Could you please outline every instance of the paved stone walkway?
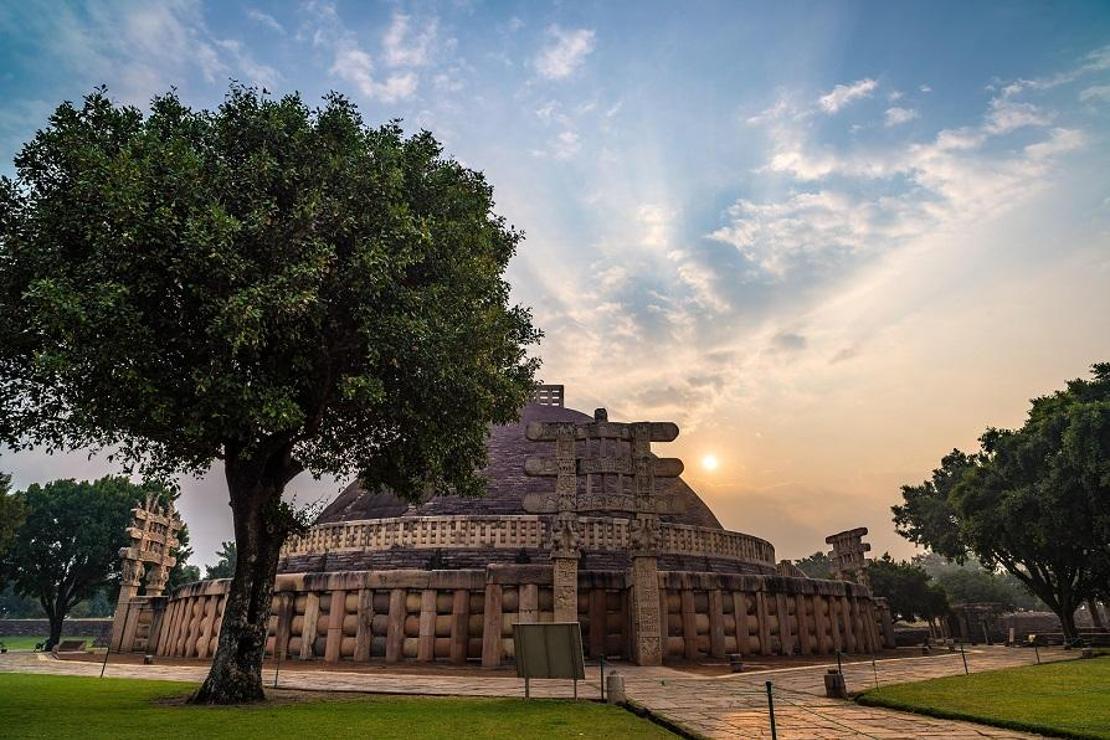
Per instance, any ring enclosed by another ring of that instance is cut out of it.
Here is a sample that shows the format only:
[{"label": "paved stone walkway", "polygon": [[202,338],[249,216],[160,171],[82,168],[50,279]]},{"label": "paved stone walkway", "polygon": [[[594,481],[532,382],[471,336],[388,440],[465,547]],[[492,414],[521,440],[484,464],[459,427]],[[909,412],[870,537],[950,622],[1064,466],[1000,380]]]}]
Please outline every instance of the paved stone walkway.
[{"label": "paved stone walkway", "polygon": [[[696,676],[669,668],[654,668],[619,665],[613,669],[625,676],[628,698],[696,734],[711,738],[770,738],[765,681],[772,681],[778,737],[782,739],[858,737],[883,738],[1026,738],[1035,736],[970,723],[936,719],[824,698],[823,676],[828,666],[811,666],[715,677]],[[280,671],[279,686],[284,689],[466,696],[523,696],[523,681],[514,677],[471,675],[427,675],[321,670],[298,670],[288,665]],[[961,654],[946,654],[896,659],[844,664],[844,673],[849,690],[862,690],[876,684],[900,683],[963,673]],[[100,664],[84,661],[60,661],[41,654],[11,653],[0,657],[0,672],[16,672],[99,676]],[[200,682],[208,670],[204,665],[108,665],[106,676]],[[967,652],[968,668],[973,672],[1033,663],[1035,654],[1025,649],[983,648]],[[566,681],[533,681],[532,696],[571,698],[572,685]],[[598,668],[590,666],[578,689],[581,698],[596,698],[599,693]],[[1040,655],[1043,662],[1072,658],[1074,654],[1057,649],[1042,649]],[[274,672],[268,667],[263,673],[267,685],[273,684]]]}]

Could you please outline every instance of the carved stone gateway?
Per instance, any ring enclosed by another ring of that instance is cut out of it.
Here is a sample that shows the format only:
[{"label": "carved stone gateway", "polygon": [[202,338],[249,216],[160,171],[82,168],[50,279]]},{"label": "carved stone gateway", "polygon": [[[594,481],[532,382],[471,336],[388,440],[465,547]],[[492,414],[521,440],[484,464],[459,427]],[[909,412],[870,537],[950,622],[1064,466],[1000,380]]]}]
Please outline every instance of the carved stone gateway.
[{"label": "carved stone gateway", "polygon": [[832,577],[837,580],[850,580],[865,586],[869,586],[866,568],[866,554],[871,548],[870,544],[863,542],[862,538],[868,534],[867,527],[860,527],[855,529],[839,532],[825,538],[826,543],[831,544],[833,549],[828,555]]},{"label": "carved stone gateway", "polygon": [[160,505],[156,496],[148,495],[143,505],[132,509],[132,525],[126,530],[132,545],[120,549],[121,565],[121,585],[113,625],[112,648],[118,650],[124,641],[125,631],[132,630],[133,621],[127,618],[128,606],[137,594],[146,574],[146,596],[160,596],[164,591],[170,572],[176,563],[176,558],[171,554],[178,544],[176,536],[183,525],[171,502],[168,506]]},{"label": "carved stone gateway", "polygon": [[681,460],[653,457],[650,447],[652,442],[672,442],[678,435],[678,427],[672,423],[649,422],[617,423],[608,421],[606,409],[596,409],[593,422],[536,422],[529,425],[526,432],[528,440],[555,442],[555,458],[529,457],[524,471],[531,476],[552,476],[556,478],[554,492],[524,496],[523,507],[530,513],[554,514],[551,524],[549,543],[553,565],[554,621],[578,621],[577,589],[578,585],[577,569],[582,531],[579,514],[591,512],[622,512],[630,514],[629,543],[631,560],[632,660],[640,665],[656,665],[662,662],[662,641],[657,559],[661,543],[660,514],[682,512],[681,500],[656,492],[655,478],[675,478],[684,469]]}]

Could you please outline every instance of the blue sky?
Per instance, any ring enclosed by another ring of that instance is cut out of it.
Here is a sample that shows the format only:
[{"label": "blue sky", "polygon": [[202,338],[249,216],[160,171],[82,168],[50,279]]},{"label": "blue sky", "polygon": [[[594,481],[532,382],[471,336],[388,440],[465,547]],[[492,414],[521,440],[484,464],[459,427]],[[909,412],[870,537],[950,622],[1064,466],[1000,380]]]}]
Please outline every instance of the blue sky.
[{"label": "blue sky", "polygon": [[[1110,354],[1110,6],[1106,2],[1032,3],[548,3],[160,2],[38,3],[1,0],[0,19],[0,172],[11,173],[11,157],[57,104],[105,83],[114,97],[140,106],[172,85],[194,106],[216,106],[231,78],[315,100],[332,88],[352,97],[372,123],[394,118],[435,131],[452,155],[489,175],[501,213],[529,235],[509,272],[517,297],[532,306],[546,334],[544,379],[568,384],[568,401],[581,409],[606,404],[614,418],[673,418],[684,430],[671,452],[688,458],[689,477],[729,526],[770,538],[788,558],[817,550],[827,533],[861,523],[872,528],[877,550],[910,551],[890,530],[889,513],[900,483],[920,480],[952,445],[969,446],[987,424],[1019,424],[1028,397],[1051,390]],[[202,560],[228,535],[218,475],[186,484],[185,509]],[[93,475],[110,469],[81,455],[49,459],[32,452],[0,457],[20,485],[58,475]],[[330,495],[337,484],[305,482],[303,496]],[[701,470],[695,461],[711,452],[722,462],[716,471]]]}]

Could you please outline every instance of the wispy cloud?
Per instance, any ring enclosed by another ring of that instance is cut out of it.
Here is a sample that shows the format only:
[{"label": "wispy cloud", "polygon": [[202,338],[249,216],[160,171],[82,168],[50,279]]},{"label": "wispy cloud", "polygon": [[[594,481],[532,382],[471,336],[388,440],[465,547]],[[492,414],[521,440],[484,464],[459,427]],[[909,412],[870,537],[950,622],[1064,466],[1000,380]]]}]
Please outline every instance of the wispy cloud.
[{"label": "wispy cloud", "polygon": [[391,25],[383,37],[383,53],[386,64],[393,67],[417,67],[426,65],[429,61],[429,55],[436,38],[438,30],[438,21],[434,19],[430,20],[418,31],[413,33],[410,27],[410,16],[397,12],[392,17]]},{"label": "wispy cloud", "polygon": [[877,80],[866,78],[847,85],[842,84],[835,86],[833,90],[821,96],[818,101],[820,108],[827,113],[832,114],[837,112],[854,101],[869,97],[878,87]]},{"label": "wispy cloud", "polygon": [[284,35],[286,32],[284,26],[272,15],[256,8],[249,8],[247,11],[247,17],[253,22],[279,34]]},{"label": "wispy cloud", "polygon": [[554,24],[547,29],[548,43],[543,47],[534,61],[535,70],[545,79],[558,80],[567,78],[581,68],[586,58],[595,48],[595,31],[590,29],[577,29],[565,30]]},{"label": "wispy cloud", "polygon": [[884,115],[884,125],[888,127],[893,127],[898,126],[919,118],[918,110],[895,106],[887,109]]}]

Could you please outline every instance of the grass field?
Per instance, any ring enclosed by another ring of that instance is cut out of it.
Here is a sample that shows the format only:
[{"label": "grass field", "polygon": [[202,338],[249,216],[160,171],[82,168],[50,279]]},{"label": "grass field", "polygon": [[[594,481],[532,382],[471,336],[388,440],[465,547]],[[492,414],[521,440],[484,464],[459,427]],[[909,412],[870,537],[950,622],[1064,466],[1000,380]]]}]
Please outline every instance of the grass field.
[{"label": "grass field", "polygon": [[[0,643],[2,643],[10,650],[33,650],[36,644],[43,642],[47,639],[45,635],[36,637],[28,636],[0,637]],[[91,636],[67,636],[62,637],[63,640],[78,639],[85,639],[90,646],[95,638]]]},{"label": "grass field", "polygon": [[668,731],[617,707],[581,701],[331,695],[322,699],[303,694],[283,698],[264,706],[232,707],[193,707],[180,703],[196,686],[184,683],[122,679],[16,674],[0,674],[0,736],[7,738],[124,738],[133,737],[182,738],[231,738],[312,737],[329,738],[362,737],[407,739],[464,737],[545,739],[550,738],[674,738]]},{"label": "grass field", "polygon": [[1071,737],[1094,738],[1110,738],[1110,656],[1091,659],[1021,667],[884,687],[866,692],[857,698],[860,703],[919,712],[935,716],[973,720],[1010,728]]}]

